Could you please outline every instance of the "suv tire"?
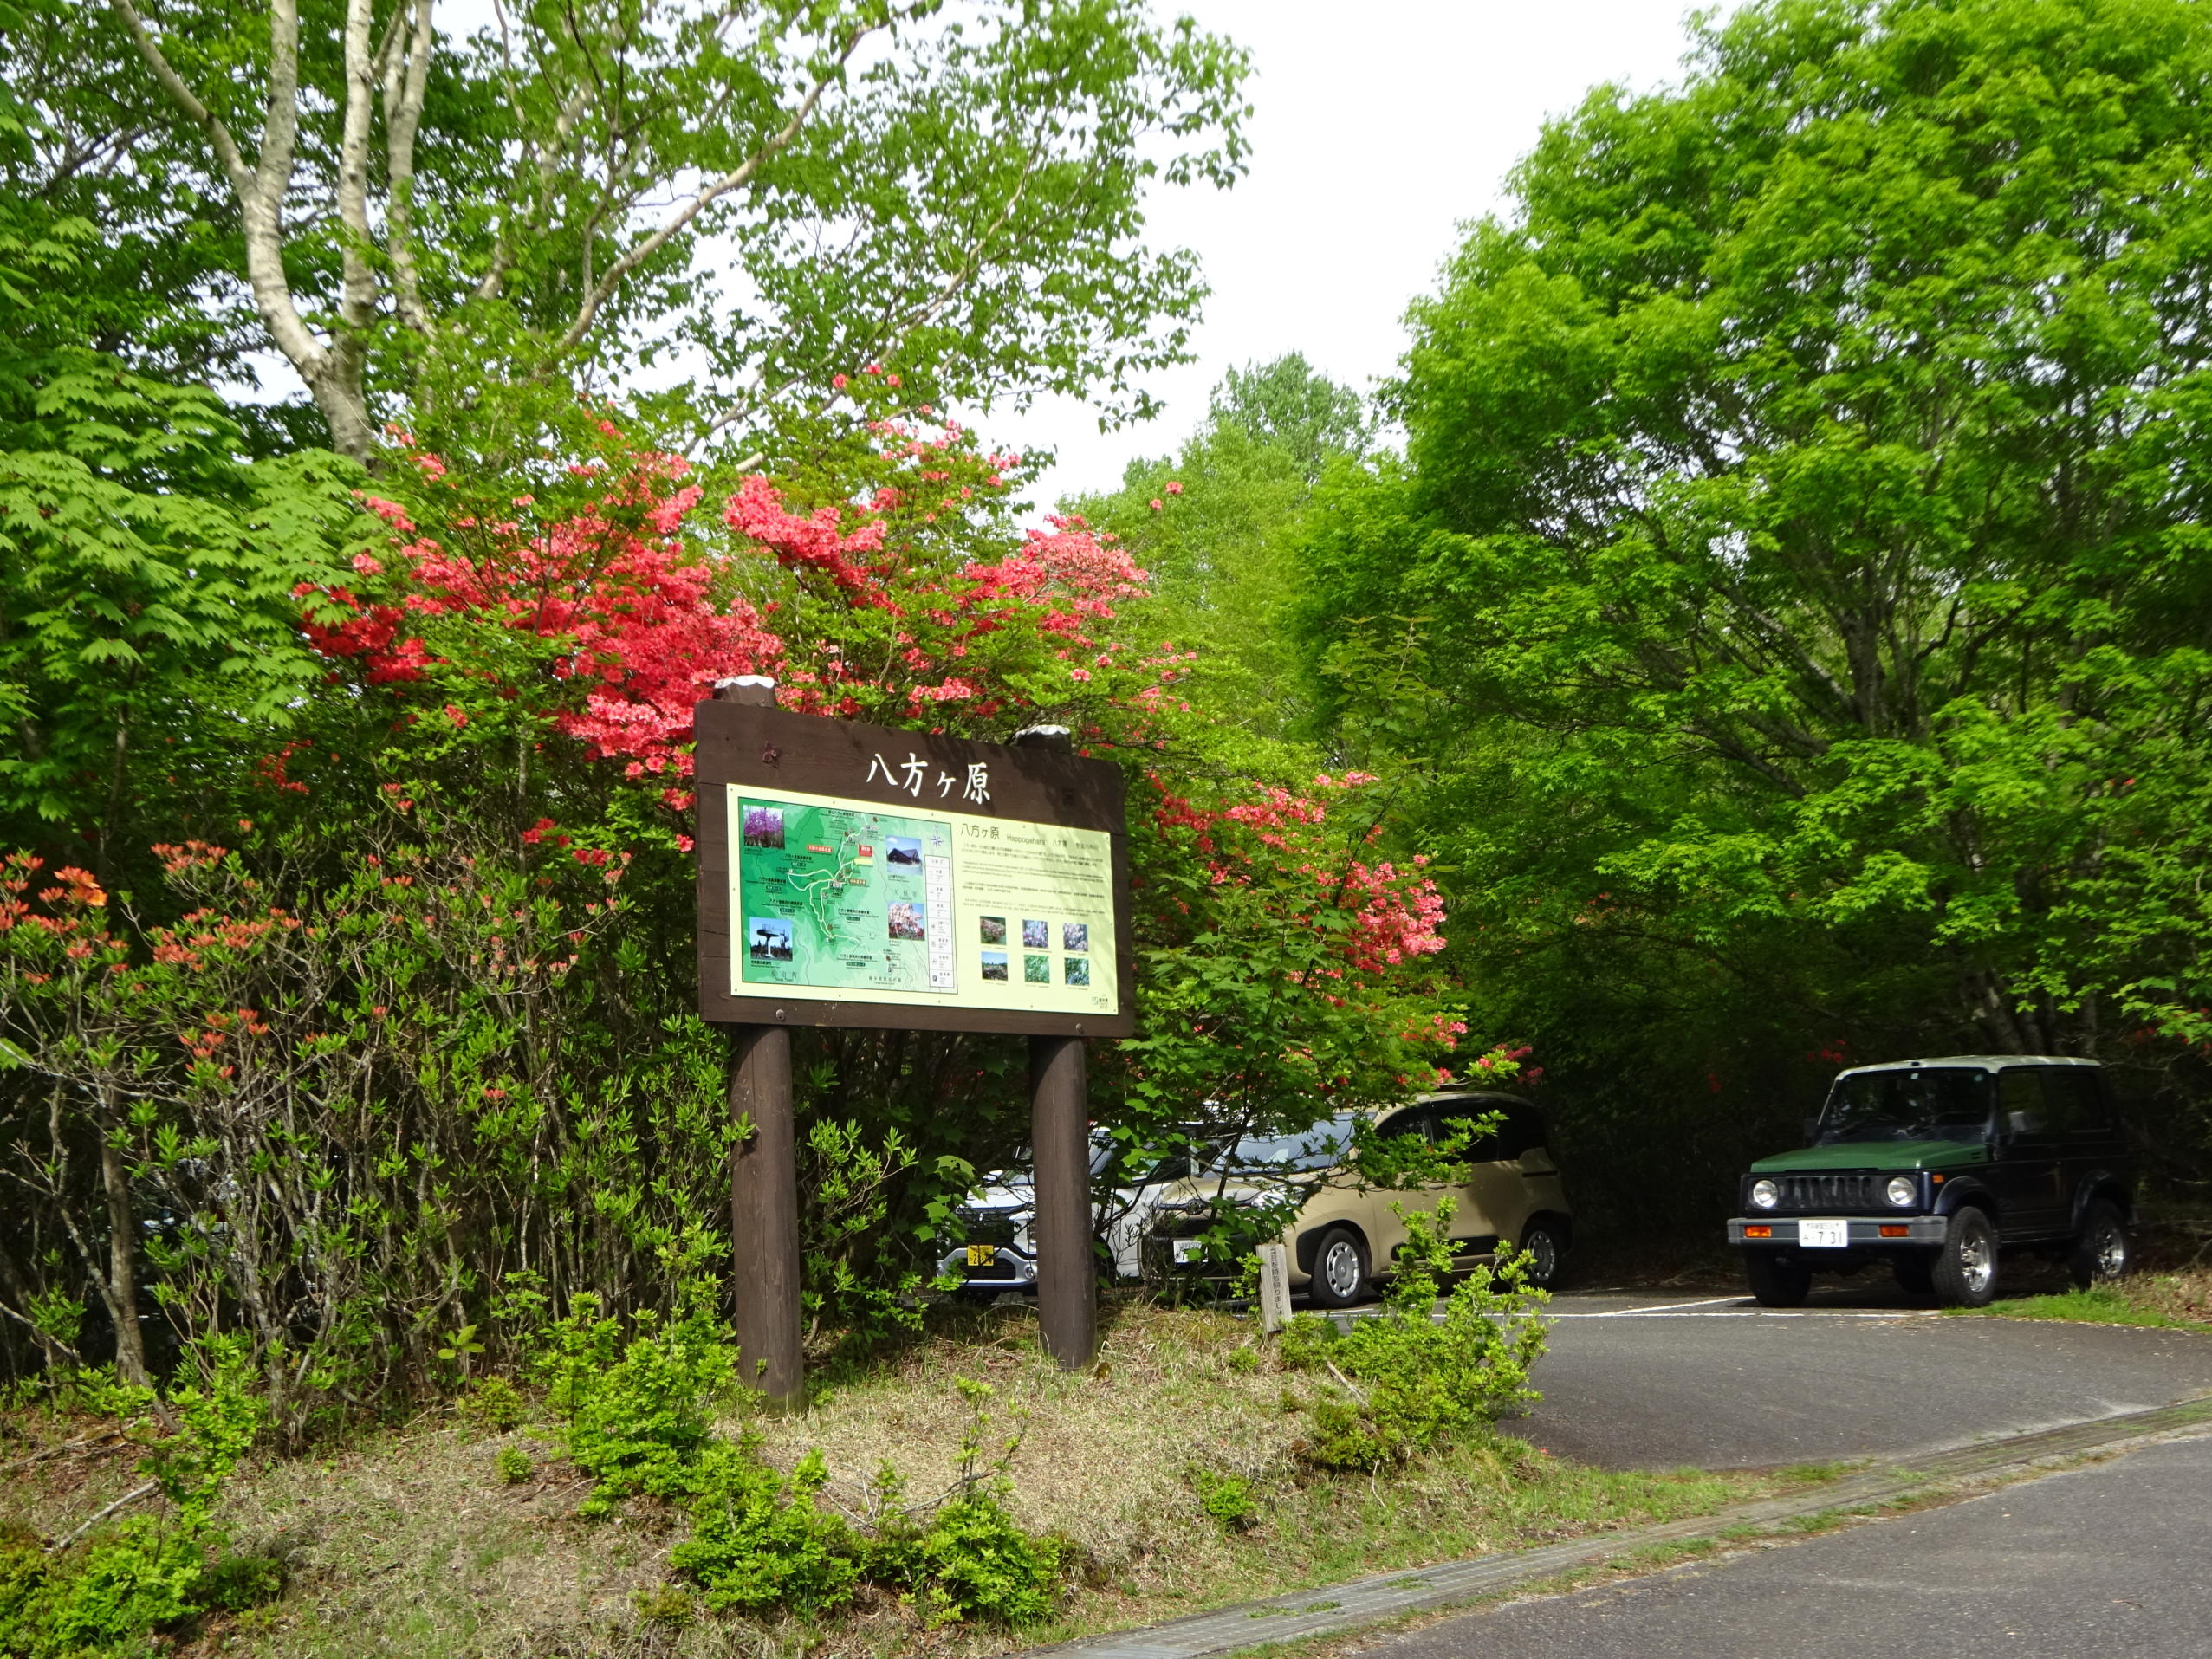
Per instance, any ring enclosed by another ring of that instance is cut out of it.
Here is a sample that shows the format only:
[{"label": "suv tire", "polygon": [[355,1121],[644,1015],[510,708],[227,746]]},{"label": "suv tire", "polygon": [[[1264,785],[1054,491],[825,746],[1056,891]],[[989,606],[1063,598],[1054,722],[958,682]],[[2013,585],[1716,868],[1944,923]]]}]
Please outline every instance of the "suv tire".
[{"label": "suv tire", "polygon": [[1366,1247],[1357,1234],[1349,1228],[1332,1226],[1319,1241],[1314,1254],[1309,1292],[1310,1299],[1318,1306],[1334,1308],[1347,1307],[1367,1299],[1372,1285]]},{"label": "suv tire", "polygon": [[2088,1207],[2066,1260],[2074,1285],[2083,1289],[2124,1277],[2132,1267],[2132,1241],[2118,1209],[2107,1200],[2094,1200]]},{"label": "suv tire", "polygon": [[1565,1239],[1557,1223],[1541,1218],[1531,1222],[1525,1230],[1520,1246],[1524,1254],[1523,1277],[1528,1286],[1549,1292],[1556,1287],[1560,1280],[1565,1253]]},{"label": "suv tire", "polygon": [[1946,1235],[1933,1263],[1932,1283],[1938,1301],[1948,1306],[1976,1307],[1987,1306],[1993,1298],[1997,1280],[1999,1244],[1997,1231],[1984,1210],[1965,1204],[1949,1216]]},{"label": "suv tire", "polygon": [[1802,1305],[1807,1296],[1811,1282],[1811,1269],[1796,1255],[1769,1250],[1747,1251],[1744,1260],[1748,1283],[1752,1295],[1762,1306],[1793,1307]]}]

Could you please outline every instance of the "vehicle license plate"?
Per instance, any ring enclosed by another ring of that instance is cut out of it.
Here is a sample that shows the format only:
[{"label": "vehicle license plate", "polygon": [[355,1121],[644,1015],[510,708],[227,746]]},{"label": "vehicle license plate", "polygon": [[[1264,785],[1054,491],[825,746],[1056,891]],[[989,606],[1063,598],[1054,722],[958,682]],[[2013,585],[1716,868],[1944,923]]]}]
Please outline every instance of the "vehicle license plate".
[{"label": "vehicle license plate", "polygon": [[1203,1259],[1204,1247],[1203,1240],[1178,1240],[1173,1241],[1174,1260],[1178,1265]]},{"label": "vehicle license plate", "polygon": [[1816,1219],[1801,1221],[1799,1224],[1799,1242],[1801,1247],[1841,1248],[1848,1246],[1848,1222],[1841,1219]]},{"label": "vehicle license plate", "polygon": [[966,1264],[971,1267],[988,1267],[995,1264],[996,1251],[995,1246],[989,1244],[971,1244],[966,1247]]}]

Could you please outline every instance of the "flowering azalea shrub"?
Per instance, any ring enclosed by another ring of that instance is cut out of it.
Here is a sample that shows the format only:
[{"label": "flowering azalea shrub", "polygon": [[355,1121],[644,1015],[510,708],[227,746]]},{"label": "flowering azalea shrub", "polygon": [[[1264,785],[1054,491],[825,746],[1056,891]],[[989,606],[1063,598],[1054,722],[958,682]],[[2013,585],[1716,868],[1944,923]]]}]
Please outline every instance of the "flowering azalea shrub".
[{"label": "flowering azalea shrub", "polygon": [[[902,409],[879,375],[864,419],[766,474],[709,478],[594,410],[569,453],[533,457],[500,477],[465,477],[399,435],[367,499],[379,533],[294,592],[326,683],[247,763],[259,826],[164,848],[159,885],[125,900],[81,872],[15,864],[0,921],[0,1020],[19,1070],[68,1106],[38,1123],[18,1175],[68,1240],[42,1340],[59,1358],[107,1339],[142,1371],[159,1354],[125,1355],[150,1306],[178,1338],[245,1331],[281,1435],[296,1440],[338,1402],[444,1388],[499,1287],[525,1273],[559,1304],[587,1292],[619,1314],[665,1304],[674,1287],[655,1267],[672,1240],[723,1227],[726,1047],[694,1014],[692,708],[723,677],[769,673],[787,708],[1002,740],[1025,724],[1057,723],[1130,779],[1139,1034],[1093,1057],[1093,1116],[1143,1139],[1203,1110],[1286,1127],[1433,1083],[1466,1034],[1433,975],[1442,911],[1424,866],[1381,852],[1381,787],[1358,773],[1296,782],[1295,751],[1251,744],[1233,717],[1191,703],[1192,654],[1133,628],[1146,574],[1112,541],[1072,516],[1024,528],[1008,499],[1022,465],[928,408]],[[868,1338],[905,1320],[942,1220],[980,1169],[1002,1165],[1027,1136],[1026,1054],[1017,1040],[807,1031],[798,1038],[809,1325],[818,1345]]]},{"label": "flowering azalea shrub", "polygon": [[[1190,1118],[1193,1103],[1204,1100],[1216,1117],[1271,1131],[1303,1129],[1329,1110],[1382,1105],[1445,1081],[1466,1026],[1444,1001],[1430,962],[1443,948],[1441,900],[1420,857],[1405,869],[1371,854],[1378,833],[1365,797],[1378,781],[1359,773],[1317,775],[1305,792],[1265,785],[1203,805],[1152,770],[1132,814],[1141,857],[1145,1030],[1125,1047],[1134,1096],[1162,1122]],[[1483,1071],[1503,1064],[1494,1053],[1475,1062]]]}]

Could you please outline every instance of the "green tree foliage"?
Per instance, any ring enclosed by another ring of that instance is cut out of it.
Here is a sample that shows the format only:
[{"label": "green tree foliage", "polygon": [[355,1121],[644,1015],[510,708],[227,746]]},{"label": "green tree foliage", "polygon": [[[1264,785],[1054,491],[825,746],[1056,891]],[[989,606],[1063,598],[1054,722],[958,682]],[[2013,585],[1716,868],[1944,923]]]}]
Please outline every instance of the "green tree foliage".
[{"label": "green tree foliage", "polygon": [[1301,667],[1301,645],[1288,626],[1288,606],[1298,591],[1299,527],[1314,485],[1330,463],[1362,456],[1374,439],[1373,415],[1359,395],[1314,371],[1299,353],[1229,372],[1211,396],[1208,417],[1175,457],[1131,462],[1119,491],[1074,499],[1067,509],[1119,539],[1151,578],[1148,593],[1131,607],[1132,621],[1149,640],[1199,648],[1195,691],[1204,706],[1236,713],[1240,724],[1263,739],[1282,738],[1300,726],[1311,675]]},{"label": "green tree foliage", "polygon": [[[2169,1055],[2206,1035],[2204,926],[2207,644],[2205,253],[2212,16],[2167,0],[1778,0],[1702,26],[1684,83],[1644,97],[1605,88],[1547,132],[1515,177],[1515,213],[1475,228],[1434,298],[1422,302],[1393,408],[1408,432],[1407,463],[1342,482],[1316,514],[1306,625],[1315,647],[1359,632],[1337,659],[1345,727],[1432,767],[1430,817],[1463,896],[1462,965],[1488,1001],[1629,1112],[1642,1094],[1767,1093],[1836,1060],[1956,1047]],[[1411,645],[1405,672],[1378,678],[1373,665]]]},{"label": "green tree foliage", "polygon": [[204,834],[240,794],[234,782],[252,744],[289,727],[297,698],[322,671],[300,634],[297,583],[334,580],[341,550],[372,524],[353,496],[359,470],[317,450],[240,463],[240,429],[212,394],[131,373],[113,360],[68,347],[29,356],[0,345],[0,710],[14,730],[0,757],[0,833],[19,846],[89,832],[101,874],[115,872],[116,846],[140,830]]},{"label": "green tree foliage", "polygon": [[149,291],[114,303],[99,329],[168,369],[250,371],[246,352],[275,350],[308,386],[334,449],[367,460],[380,419],[397,415],[449,450],[535,441],[571,384],[674,359],[689,384],[662,405],[695,443],[719,434],[752,451],[791,414],[827,405],[833,372],[893,361],[941,402],[1055,388],[1145,408],[1137,377],[1177,355],[1203,287],[1189,255],[1144,243],[1145,192],[1156,184],[1229,183],[1241,169],[1243,55],[1185,21],[1162,27],[1135,0],[842,0],[837,4],[523,3],[463,36],[433,0],[11,0],[3,75],[23,113],[8,185],[102,225],[105,269]]},{"label": "green tree foliage", "polygon": [[1373,409],[1357,393],[1314,371],[1301,353],[1294,352],[1268,363],[1229,370],[1210,396],[1207,428],[1215,435],[1238,431],[1257,442],[1288,452],[1299,475],[1309,486],[1317,482],[1333,458],[1363,455],[1375,440],[1377,424]]}]

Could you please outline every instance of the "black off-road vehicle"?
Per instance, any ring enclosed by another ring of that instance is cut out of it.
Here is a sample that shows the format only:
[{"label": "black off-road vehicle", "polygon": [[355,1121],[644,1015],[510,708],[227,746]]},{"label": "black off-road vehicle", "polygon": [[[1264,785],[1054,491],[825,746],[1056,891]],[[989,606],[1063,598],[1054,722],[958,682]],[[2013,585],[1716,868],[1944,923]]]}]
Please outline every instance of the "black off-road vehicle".
[{"label": "black off-road vehicle", "polygon": [[1954,1306],[1982,1306],[1993,1298],[2002,1254],[2030,1251],[2066,1260],[2078,1285],[2121,1277],[2131,1267],[2133,1167],[2113,1118],[2105,1077],[2095,1061],[2040,1056],[1957,1056],[1853,1068],[1839,1074],[1822,1111],[1807,1124],[1808,1147],[1757,1163],[1742,1179],[1739,1215],[1728,1223],[1729,1243],[1742,1250],[1751,1293],[1763,1305],[1790,1307],[1804,1301],[1814,1272],[1850,1272],[1885,1260],[1905,1290]]}]

